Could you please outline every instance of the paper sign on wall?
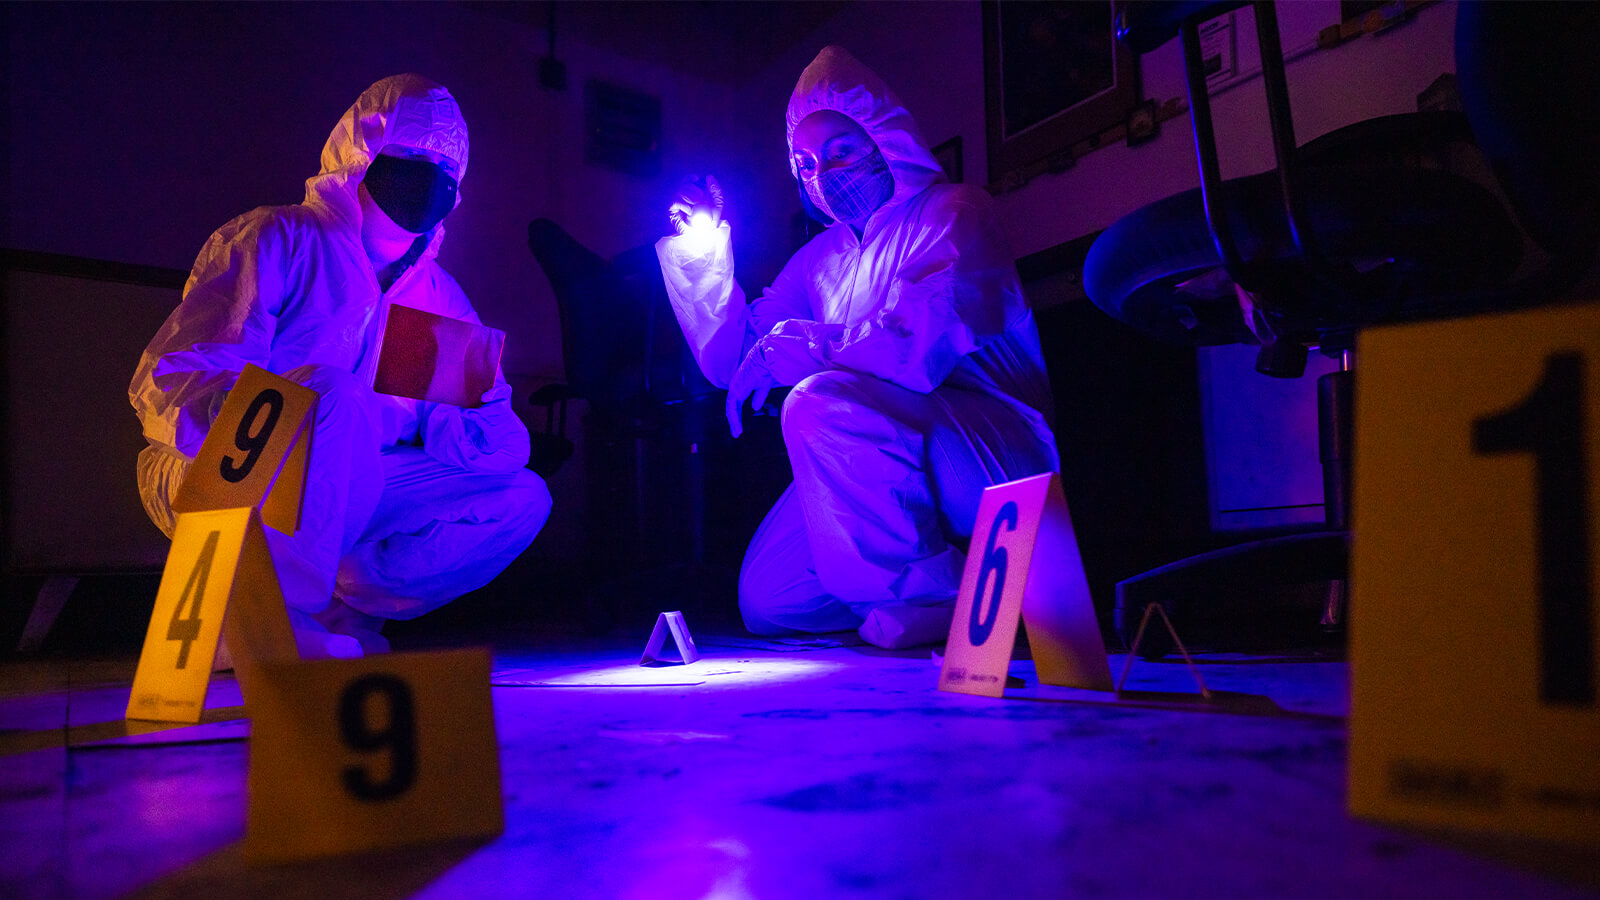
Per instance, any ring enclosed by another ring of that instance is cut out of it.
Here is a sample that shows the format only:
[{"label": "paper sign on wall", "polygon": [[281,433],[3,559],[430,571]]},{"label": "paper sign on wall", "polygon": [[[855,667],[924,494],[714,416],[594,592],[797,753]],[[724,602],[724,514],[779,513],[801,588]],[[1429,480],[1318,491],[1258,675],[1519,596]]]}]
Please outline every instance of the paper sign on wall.
[{"label": "paper sign on wall", "polygon": [[1108,691],[1113,689],[1112,678],[1069,513],[1055,472],[988,487],[982,495],[939,680],[939,689],[997,697],[1002,696],[1020,619],[1026,632],[1041,683]]},{"label": "paper sign on wall", "polygon": [[190,723],[198,722],[204,706],[219,638],[225,634],[247,707],[253,698],[257,668],[260,662],[297,659],[294,638],[256,509],[235,509],[184,513],[179,515],[131,692],[125,718]]},{"label": "paper sign on wall", "polygon": [[1352,560],[1352,608],[1359,611],[1351,626],[1350,809],[1356,814],[1409,823],[1490,830],[1593,843],[1600,842],[1600,642],[1595,591],[1600,578],[1600,306],[1584,305],[1371,330],[1362,334],[1358,349]]},{"label": "paper sign on wall", "polygon": [[175,513],[260,506],[263,523],[286,534],[297,530],[313,428],[317,392],[256,366],[247,364],[227,397],[171,505]]},{"label": "paper sign on wall", "polygon": [[490,656],[483,648],[437,652],[391,654],[352,660],[320,660],[265,667],[252,706],[248,815],[244,854],[254,864],[343,854],[454,838],[497,835],[504,828],[500,770],[489,686]]}]

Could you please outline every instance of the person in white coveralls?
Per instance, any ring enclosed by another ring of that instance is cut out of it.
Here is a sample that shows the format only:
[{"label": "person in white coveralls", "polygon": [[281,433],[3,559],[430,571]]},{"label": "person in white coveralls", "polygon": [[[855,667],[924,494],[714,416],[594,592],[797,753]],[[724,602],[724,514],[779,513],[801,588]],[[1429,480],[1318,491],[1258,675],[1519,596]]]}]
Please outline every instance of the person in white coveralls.
[{"label": "person in white coveralls", "polygon": [[543,480],[527,468],[530,435],[510,404],[511,389],[500,372],[475,409],[374,393],[372,387],[383,309],[393,303],[477,323],[478,317],[457,282],[435,261],[468,164],[468,133],[459,106],[447,89],[415,74],[383,78],[360,95],[331,132],[301,204],[255,208],[213,233],[195,262],[179,305],[147,346],[129,389],[148,444],[136,466],[141,495],[150,518],[170,536],[176,521],[170,504],[228,392],[248,363],[314,389],[319,394],[300,525],[292,536],[268,528],[266,535],[302,656],[348,656],[388,649],[380,633],[383,620],[415,617],[489,582],[529,545],[549,515],[551,499]]},{"label": "person in white coveralls", "polygon": [[745,400],[761,405],[769,388],[793,385],[782,406],[781,427],[795,477],[754,535],[742,565],[738,599],[746,627],[760,636],[856,629],[870,643],[892,648],[935,642],[946,637],[981,491],[987,486],[1059,468],[1050,421],[1052,402],[1038,335],[990,197],[980,188],[949,184],[905,108],[878,77],[843,49],[829,46],[804,70],[789,102],[786,119],[790,167],[807,202],[833,223],[798,251],[759,298],[749,304],[734,276],[730,223],[720,220],[721,191],[714,179],[690,179],[681,186],[668,212],[677,231],[656,244],[669,298],[697,361],[710,382],[728,389],[727,413],[736,437]]}]

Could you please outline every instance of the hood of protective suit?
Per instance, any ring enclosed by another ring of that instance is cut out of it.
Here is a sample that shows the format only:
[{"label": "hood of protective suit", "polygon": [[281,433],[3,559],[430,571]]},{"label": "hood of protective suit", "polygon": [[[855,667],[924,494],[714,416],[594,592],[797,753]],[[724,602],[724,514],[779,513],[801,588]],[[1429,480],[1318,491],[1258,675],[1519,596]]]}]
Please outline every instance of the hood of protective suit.
[{"label": "hood of protective suit", "polygon": [[788,105],[786,119],[786,135],[791,173],[799,178],[793,156],[793,135],[799,123],[812,113],[824,109],[837,111],[855,120],[873,140],[889,166],[895,182],[895,191],[887,205],[897,204],[919,193],[933,183],[946,181],[942,169],[923,139],[911,115],[881,78],[841,47],[828,45],[801,74]]},{"label": "hood of protective suit", "polygon": [[[360,217],[357,189],[374,156],[390,143],[438,153],[454,166],[453,176],[461,183],[467,168],[469,150],[468,131],[458,104],[446,88],[418,74],[403,74],[381,79],[362,93],[335,125],[321,153],[321,171],[306,182],[306,203],[330,206],[359,223]],[[436,226],[429,244],[428,255],[435,254],[443,231],[443,224]],[[456,205],[460,203],[461,192],[457,190]]]}]

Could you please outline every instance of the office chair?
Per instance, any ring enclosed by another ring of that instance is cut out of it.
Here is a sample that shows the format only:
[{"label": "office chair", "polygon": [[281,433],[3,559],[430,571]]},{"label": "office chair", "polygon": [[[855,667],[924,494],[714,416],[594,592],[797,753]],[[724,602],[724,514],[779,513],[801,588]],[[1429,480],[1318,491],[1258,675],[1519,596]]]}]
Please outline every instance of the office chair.
[{"label": "office chair", "polygon": [[567,435],[567,407],[571,400],[582,400],[609,423],[642,416],[645,411],[648,377],[640,368],[652,347],[645,337],[647,298],[630,290],[625,268],[594,254],[553,221],[540,218],[529,224],[529,247],[543,269],[556,298],[561,330],[565,382],[542,386],[529,397],[530,404],[546,409],[546,431],[534,434],[533,468],[554,470],[573,452],[574,444]]},{"label": "office chair", "polygon": [[679,592],[683,580],[700,566],[705,557],[705,424],[716,390],[706,381],[691,357],[671,311],[653,245],[630,248],[607,260],[587,249],[554,221],[539,218],[529,224],[529,246],[549,280],[559,307],[566,383],[539,388],[529,401],[546,409],[548,430],[566,441],[566,405],[574,399],[584,401],[584,463],[587,486],[586,554],[594,572],[587,589],[588,624],[592,630],[605,631],[643,595]]},{"label": "office chair", "polygon": [[[1592,105],[1600,18],[1587,4],[1463,3],[1457,13],[1456,53],[1465,113],[1411,113],[1356,123],[1301,146],[1296,143],[1274,5],[1236,2],[1127,2],[1118,9],[1118,38],[1142,54],[1181,36],[1201,186],[1138,209],[1106,229],[1085,259],[1084,284],[1092,300],[1105,312],[1158,340],[1204,346],[1235,343],[1259,345],[1256,369],[1266,376],[1298,378],[1312,349],[1339,360],[1341,368],[1318,379],[1319,442],[1323,467],[1325,526],[1314,531],[1277,535],[1180,560],[1118,583],[1114,616],[1119,635],[1129,643],[1148,603],[1159,602],[1183,634],[1205,639],[1255,628],[1300,630],[1302,610],[1274,609],[1262,600],[1277,586],[1325,582],[1333,586],[1323,623],[1337,625],[1348,558],[1348,510],[1355,333],[1369,325],[1463,315],[1549,302],[1571,287],[1592,263],[1600,224],[1600,140]],[[1222,181],[1199,39],[1200,24],[1245,4],[1254,8],[1276,169]],[[1486,186],[1445,168],[1452,154],[1475,143],[1480,147],[1512,209]],[[1166,636],[1150,629],[1139,653],[1157,659],[1171,648]]]},{"label": "office chair", "polygon": [[567,403],[575,397],[569,385],[564,383],[554,383],[541,386],[529,395],[529,404],[545,410],[544,431],[530,430],[530,458],[528,467],[547,480],[554,476],[575,450],[575,444],[567,435]]}]

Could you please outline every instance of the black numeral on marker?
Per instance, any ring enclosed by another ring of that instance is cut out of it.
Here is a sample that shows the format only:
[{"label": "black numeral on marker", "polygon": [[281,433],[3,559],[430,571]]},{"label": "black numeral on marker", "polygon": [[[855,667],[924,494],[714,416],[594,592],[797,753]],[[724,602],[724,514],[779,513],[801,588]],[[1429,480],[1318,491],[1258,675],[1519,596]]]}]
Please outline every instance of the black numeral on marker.
[{"label": "black numeral on marker", "polygon": [[[246,478],[254,467],[271,436],[283,409],[284,397],[278,390],[267,388],[257,394],[242,417],[235,435],[236,448],[247,453],[242,462],[236,464],[232,457],[224,455],[220,468],[221,476],[230,483],[237,483]],[[264,406],[267,410],[260,427],[252,433],[251,428]]]},{"label": "black numeral on marker", "polygon": [[[220,531],[211,531],[207,536],[170,621],[166,636],[168,641],[181,641],[176,669],[186,668],[191,645],[199,637],[201,622],[201,610],[205,586],[208,581],[212,562],[219,542]],[[182,615],[187,605],[191,613],[186,617]]]},{"label": "black numeral on marker", "polygon": [[1594,615],[1590,574],[1583,356],[1577,352],[1560,352],[1547,357],[1542,379],[1519,405],[1473,422],[1472,447],[1475,454],[1533,453],[1536,464],[1536,533],[1540,627],[1540,698],[1547,704],[1591,706],[1596,697],[1593,645]]},{"label": "black numeral on marker", "polygon": [[[1007,531],[1015,531],[1019,520],[1019,510],[1015,501],[1007,501],[1001,507],[994,520],[986,545],[969,617],[969,640],[974,647],[981,645],[988,639],[998,617],[1008,565],[1008,554],[1006,548],[996,546],[1002,523],[1008,524]],[[985,583],[991,583],[985,616],[984,589]]]},{"label": "black numeral on marker", "polygon": [[[357,765],[345,767],[342,782],[350,793],[361,800],[377,802],[393,799],[408,790],[415,783],[417,772],[415,717],[412,691],[406,682],[392,675],[374,674],[358,678],[347,686],[340,698],[339,719],[342,738],[350,748],[367,753],[387,750],[389,754],[386,777],[376,781],[368,767]],[[366,709],[369,699],[381,699],[386,708],[385,726],[376,730],[369,728]]]}]

